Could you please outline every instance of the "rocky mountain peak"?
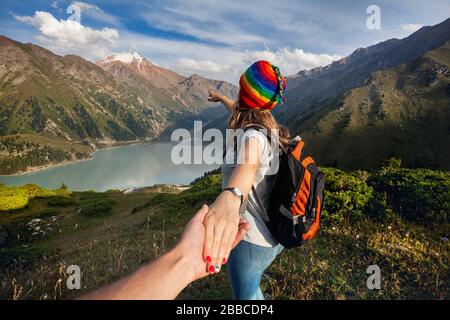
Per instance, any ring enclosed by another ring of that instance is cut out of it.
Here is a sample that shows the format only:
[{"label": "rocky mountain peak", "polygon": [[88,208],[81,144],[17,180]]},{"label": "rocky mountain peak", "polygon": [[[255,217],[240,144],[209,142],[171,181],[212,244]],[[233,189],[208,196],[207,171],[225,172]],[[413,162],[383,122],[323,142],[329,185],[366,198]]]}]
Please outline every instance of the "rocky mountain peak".
[{"label": "rocky mountain peak", "polygon": [[110,63],[115,61],[119,61],[126,64],[130,64],[134,63],[141,64],[144,59],[140,54],[134,51],[133,52],[129,52],[119,53],[113,54],[98,62],[99,65]]}]

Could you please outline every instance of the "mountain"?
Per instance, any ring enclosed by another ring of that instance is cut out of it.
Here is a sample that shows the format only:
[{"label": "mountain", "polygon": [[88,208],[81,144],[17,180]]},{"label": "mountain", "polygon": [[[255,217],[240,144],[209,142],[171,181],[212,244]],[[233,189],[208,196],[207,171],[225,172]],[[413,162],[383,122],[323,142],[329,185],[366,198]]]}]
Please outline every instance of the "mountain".
[{"label": "mountain", "polygon": [[[223,107],[207,102],[207,88],[213,88],[229,96],[236,97],[238,88],[226,82],[207,79],[197,75],[187,77],[156,65],[134,52],[112,55],[94,64],[74,55],[60,56],[33,44],[25,44],[0,36],[0,173],[13,173],[27,168],[84,158],[97,148],[120,143],[153,139],[167,139],[174,128],[192,128],[192,120],[203,120],[206,129],[223,125],[227,116]],[[449,169],[447,148],[449,133],[449,103],[448,62],[446,58],[450,36],[450,18],[437,25],[422,28],[405,39],[393,39],[365,48],[358,49],[349,56],[324,67],[304,71],[287,78],[286,105],[274,111],[276,117],[294,132],[300,132],[320,163],[351,169],[376,167],[388,157],[401,157],[407,166],[424,166]]]},{"label": "mountain", "polygon": [[164,68],[157,66],[141,56],[137,52],[131,53],[119,54],[112,55],[103,60],[96,62],[96,64],[114,76],[119,82],[128,84],[138,94],[142,94],[146,92],[152,92],[153,97],[158,98],[162,96],[166,98],[162,103],[166,102],[171,106],[172,111],[166,115],[170,125],[165,128],[159,135],[158,140],[169,140],[173,130],[177,128],[185,128],[191,130],[193,127],[193,121],[198,120],[202,121],[205,126],[213,122],[215,127],[218,118],[224,123],[229,114],[224,107],[207,101],[209,88],[214,89],[230,97],[237,97],[238,91],[238,87],[223,81],[213,80],[202,77],[196,74],[186,77]]},{"label": "mountain", "polygon": [[203,110],[206,107],[216,106],[216,104],[207,101],[209,88],[219,91],[228,96],[237,96],[237,87],[227,82],[208,79],[195,74],[188,77],[183,76],[172,71],[153,64],[145,58],[141,57],[137,52],[111,55],[105,59],[97,62],[96,64],[114,76],[118,81],[127,83],[138,92],[146,92],[151,91],[170,98],[170,105],[175,108],[181,108],[181,110],[196,112]]},{"label": "mountain", "polygon": [[197,76],[185,77],[152,64],[147,60],[135,54],[131,54],[131,60],[121,61],[112,57],[99,65],[94,64],[74,55],[60,56],[34,44],[24,44],[0,35],[0,173],[12,173],[33,167],[88,157],[91,152],[97,148],[124,142],[154,139],[175,122],[186,116],[192,116],[208,107],[206,91],[209,86],[229,95],[236,89],[233,85],[219,81],[205,79]]},{"label": "mountain", "polygon": [[375,168],[391,157],[400,158],[406,167],[424,167],[450,170],[450,113],[450,41],[443,45],[403,64],[371,73],[362,84],[346,92],[327,105],[303,119],[300,126],[301,135],[305,140],[310,151],[322,165],[331,165],[346,169]]},{"label": "mountain", "polygon": [[137,52],[116,54],[109,56],[103,60],[96,62],[96,64],[113,75],[120,80],[136,84],[140,78],[143,78],[156,86],[160,88],[168,88],[172,86],[176,86],[179,82],[183,81],[184,77],[170,70],[157,66],[138,54]]},{"label": "mountain", "polygon": [[19,43],[4,37],[0,37],[0,75],[2,85],[0,89],[1,116],[0,135],[29,133],[45,135],[52,138],[63,138],[70,141],[87,139],[96,142],[108,142],[112,140],[133,140],[139,138],[151,138],[157,135],[165,125],[164,107],[148,95],[139,96],[133,93],[128,86],[119,82],[110,74],[99,67],[77,56],[70,55],[62,57],[36,45]]},{"label": "mountain", "polygon": [[277,110],[276,114],[280,121],[292,128],[301,128],[302,119],[311,113],[315,112],[348,90],[360,85],[367,79],[372,72],[387,69],[400,64],[405,63],[427,52],[445,44],[450,38],[450,18],[434,26],[423,27],[419,30],[404,39],[391,39],[366,48],[359,48],[350,55],[329,65],[309,70],[304,70],[293,76],[287,77],[286,106]]}]

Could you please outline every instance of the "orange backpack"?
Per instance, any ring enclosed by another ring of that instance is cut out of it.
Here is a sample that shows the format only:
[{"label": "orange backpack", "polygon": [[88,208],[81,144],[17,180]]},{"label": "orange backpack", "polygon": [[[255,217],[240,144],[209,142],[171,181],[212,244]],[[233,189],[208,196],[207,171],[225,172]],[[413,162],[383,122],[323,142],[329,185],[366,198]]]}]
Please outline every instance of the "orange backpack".
[{"label": "orange backpack", "polygon": [[[324,200],[324,176],[315,163],[312,157],[308,155],[304,152],[304,143],[298,136],[290,142],[288,148],[281,148],[279,167],[274,186],[271,192],[270,202],[269,207],[266,213],[268,217],[267,223],[274,238],[286,248],[291,248],[296,247],[313,238],[319,229],[321,213],[323,208]],[[256,192],[255,188],[251,188],[254,194],[259,206],[263,206]]]}]

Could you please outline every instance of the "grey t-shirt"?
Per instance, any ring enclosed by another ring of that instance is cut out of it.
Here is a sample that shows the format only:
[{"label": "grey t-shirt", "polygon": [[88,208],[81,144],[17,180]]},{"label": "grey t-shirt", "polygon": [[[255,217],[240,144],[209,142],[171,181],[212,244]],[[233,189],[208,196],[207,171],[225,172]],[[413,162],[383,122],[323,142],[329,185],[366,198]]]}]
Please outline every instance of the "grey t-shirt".
[{"label": "grey t-shirt", "polygon": [[[255,129],[251,129],[240,133],[237,139],[237,145],[242,147],[247,139],[256,139],[261,145],[261,152],[260,163],[256,173],[255,181],[253,185],[255,188],[261,201],[265,208],[268,208],[270,193],[274,184],[276,175],[268,175],[271,161],[273,157],[271,150],[271,146],[266,136],[261,132]],[[249,192],[247,206],[245,211],[241,212],[241,217],[245,219],[250,225],[250,229],[245,235],[244,240],[251,243],[266,247],[275,247],[278,243],[272,236],[263,218],[264,210],[258,204],[254,197],[253,192]],[[222,184],[222,188],[226,187],[233,171],[236,166],[236,159],[233,164],[224,163],[221,168],[223,179]],[[231,139],[226,148],[227,154],[234,151],[233,139]]]}]

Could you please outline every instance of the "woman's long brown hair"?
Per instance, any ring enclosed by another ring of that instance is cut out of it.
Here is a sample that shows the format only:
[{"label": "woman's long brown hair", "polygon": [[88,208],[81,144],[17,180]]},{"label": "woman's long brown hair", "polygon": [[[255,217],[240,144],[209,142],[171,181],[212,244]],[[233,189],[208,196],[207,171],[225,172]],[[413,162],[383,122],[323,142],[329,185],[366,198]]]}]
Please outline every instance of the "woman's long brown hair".
[{"label": "woman's long brown hair", "polygon": [[229,127],[234,130],[239,129],[243,129],[250,126],[261,126],[267,129],[269,134],[271,129],[278,129],[279,139],[281,144],[285,146],[289,143],[290,137],[289,131],[283,125],[279,125],[269,110],[249,109],[240,109],[236,106],[236,111],[232,115],[229,120]]}]

